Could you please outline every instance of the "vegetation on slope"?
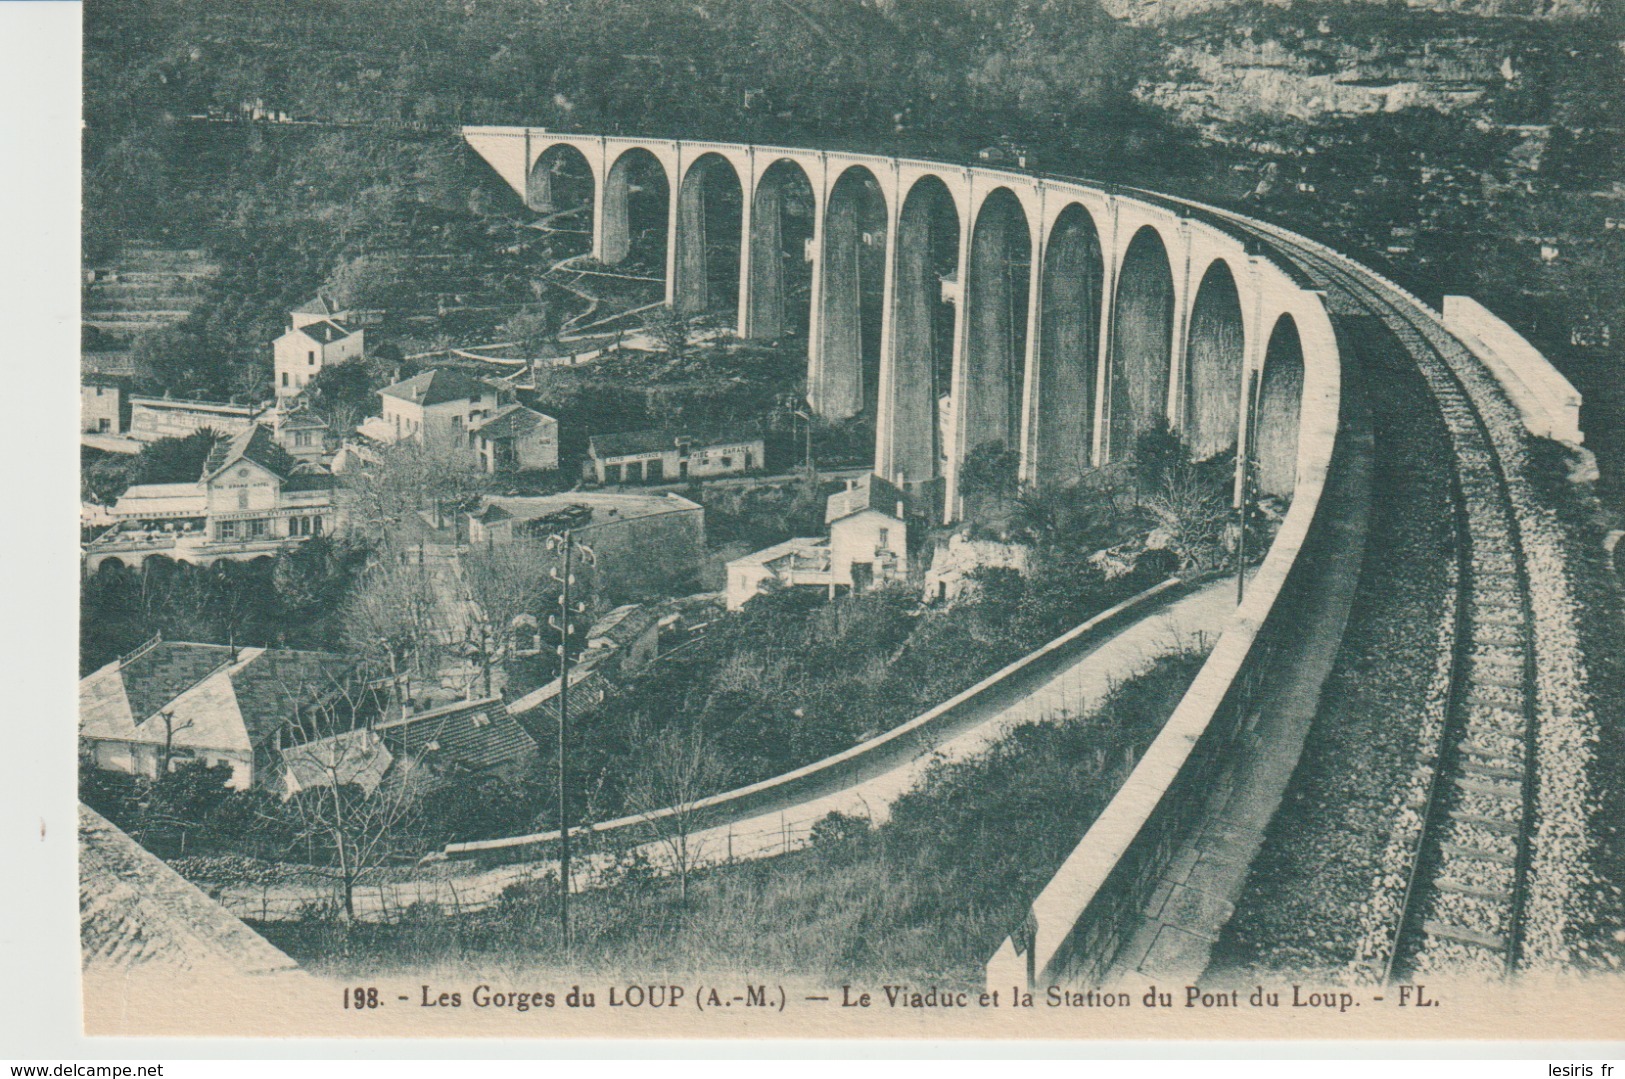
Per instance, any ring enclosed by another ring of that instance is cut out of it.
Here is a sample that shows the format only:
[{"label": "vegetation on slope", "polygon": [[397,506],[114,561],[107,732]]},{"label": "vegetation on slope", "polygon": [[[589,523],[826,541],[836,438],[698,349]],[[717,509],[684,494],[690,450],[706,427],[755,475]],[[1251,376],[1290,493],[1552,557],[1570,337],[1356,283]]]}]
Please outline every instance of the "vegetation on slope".
[{"label": "vegetation on slope", "polygon": [[[575,950],[563,964],[573,971],[634,971],[651,976],[713,970],[747,970],[832,985],[862,977],[968,987],[981,985],[983,966],[1124,780],[1201,666],[1200,653],[1166,657],[1121,684],[1093,714],[1022,724],[983,756],[935,766],[917,788],[893,803],[890,820],[872,829],[862,820],[832,816],[820,824],[810,849],[789,855],[697,872],[689,882],[686,905],[676,882],[636,862],[625,864],[615,885],[577,897],[573,907]],[[393,924],[347,924],[316,914],[300,923],[268,923],[259,929],[316,973],[345,974],[353,970],[478,970],[482,976],[533,970],[559,961],[556,884],[517,885],[486,913],[453,917],[414,907]]]}]

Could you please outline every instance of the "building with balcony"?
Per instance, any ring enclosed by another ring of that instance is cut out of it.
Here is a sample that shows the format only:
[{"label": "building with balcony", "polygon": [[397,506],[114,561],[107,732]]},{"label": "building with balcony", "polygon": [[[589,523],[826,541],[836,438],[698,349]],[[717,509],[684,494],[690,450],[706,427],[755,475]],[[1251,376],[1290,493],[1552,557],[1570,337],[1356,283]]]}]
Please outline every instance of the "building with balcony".
[{"label": "building with balcony", "polygon": [[269,427],[257,424],[249,430],[217,444],[206,461],[200,479],[193,483],[152,484],[130,487],[113,506],[114,527],[84,547],[85,570],[92,573],[110,558],[134,566],[155,555],[201,565],[224,559],[243,560],[272,556],[281,550],[332,530],[334,510],[334,477],[319,466],[298,463],[277,444]]}]

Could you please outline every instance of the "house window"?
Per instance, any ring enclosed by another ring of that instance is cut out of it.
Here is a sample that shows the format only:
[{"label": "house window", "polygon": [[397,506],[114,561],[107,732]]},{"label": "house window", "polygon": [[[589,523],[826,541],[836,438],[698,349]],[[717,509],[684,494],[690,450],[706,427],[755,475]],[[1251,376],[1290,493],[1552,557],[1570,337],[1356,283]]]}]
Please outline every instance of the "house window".
[{"label": "house window", "polygon": [[224,541],[229,541],[237,538],[237,528],[238,522],[230,520],[219,522],[217,526],[217,539]]},{"label": "house window", "polygon": [[238,491],[237,508],[241,510],[249,508],[249,493],[247,489],[243,488]]},{"label": "house window", "polygon": [[721,467],[725,469],[731,468],[733,464],[733,460],[731,456],[723,456],[721,459]]},{"label": "house window", "polygon": [[281,373],[281,384],[283,388],[287,388],[289,385],[289,373],[285,371]]},{"label": "house window", "polygon": [[111,421],[106,417],[98,419],[98,432],[103,434],[111,431]]},{"label": "house window", "polygon": [[263,538],[267,533],[269,522],[265,519],[252,519],[245,522],[245,537],[249,539]]},{"label": "house window", "polygon": [[311,432],[307,431],[299,431],[295,433],[294,439],[296,447],[307,447],[311,445]]},{"label": "house window", "polygon": [[323,528],[323,518],[319,515],[311,517],[311,530],[313,535],[321,535]]},{"label": "house window", "polygon": [[884,549],[888,548],[889,534],[889,529],[885,528],[878,529],[878,535],[877,548]]},{"label": "house window", "polygon": [[316,354],[313,350],[308,352],[307,357],[307,366],[314,366],[316,361]]},{"label": "house window", "polygon": [[100,386],[95,386],[95,396],[99,397],[103,396],[103,388]]}]

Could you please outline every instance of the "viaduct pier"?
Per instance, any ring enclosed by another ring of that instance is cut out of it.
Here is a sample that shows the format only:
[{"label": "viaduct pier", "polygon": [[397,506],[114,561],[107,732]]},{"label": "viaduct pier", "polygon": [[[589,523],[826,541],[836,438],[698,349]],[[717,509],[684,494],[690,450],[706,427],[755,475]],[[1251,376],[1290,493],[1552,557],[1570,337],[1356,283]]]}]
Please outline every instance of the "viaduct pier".
[{"label": "viaduct pier", "polygon": [[[464,139],[537,211],[553,210],[563,187],[591,206],[593,258],[662,267],[666,301],[680,312],[725,317],[745,339],[806,331],[808,403],[832,422],[873,412],[876,472],[933,500],[946,523],[962,516],[964,463],[984,446],[1017,452],[1023,483],[1064,483],[1130,454],[1139,435],[1165,421],[1201,457],[1234,448],[1264,493],[1291,498],[1277,535],[1192,686],[1115,796],[987,964],[989,985],[1102,984],[1144,931],[1185,847],[1213,821],[1212,789],[1259,752],[1258,731],[1301,744],[1342,636],[1359,577],[1358,508],[1371,497],[1373,447],[1354,375],[1379,361],[1412,364],[1449,445],[1453,515],[1449,609],[1440,613],[1439,655],[1403,658],[1438,666],[1438,687],[1415,722],[1419,751],[1365,924],[1358,977],[1379,981],[1438,971],[1506,972],[1563,965],[1588,851],[1589,752],[1597,737],[1562,539],[1534,483],[1533,437],[1579,441],[1578,396],[1512,330],[1475,305],[1447,302],[1444,313],[1327,247],[1260,220],[1153,192],[1018,171],[853,153],[722,143],[566,134],[521,127],[465,127]],[[552,834],[465,845],[451,857],[543,858]],[[705,800],[712,825],[761,808],[745,789]],[[826,793],[864,746],[813,765]],[[1260,724],[1264,706],[1292,713]]]}]

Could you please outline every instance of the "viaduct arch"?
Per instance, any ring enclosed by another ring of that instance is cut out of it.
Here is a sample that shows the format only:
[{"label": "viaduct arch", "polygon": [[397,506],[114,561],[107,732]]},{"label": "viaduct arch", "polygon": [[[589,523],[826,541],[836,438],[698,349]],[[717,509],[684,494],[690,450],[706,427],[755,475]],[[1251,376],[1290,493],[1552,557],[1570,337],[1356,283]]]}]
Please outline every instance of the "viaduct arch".
[{"label": "viaduct arch", "polygon": [[1024,483],[1069,483],[1089,468],[1125,460],[1141,433],[1165,423],[1204,457],[1234,449],[1254,462],[1261,491],[1290,495],[1302,479],[1298,434],[1315,363],[1336,361],[1336,341],[1321,296],[1214,217],[1154,196],[1035,173],[863,154],[741,144],[568,134],[521,127],[467,127],[463,138],[534,208],[560,204],[567,188],[591,206],[592,254],[611,266],[631,260],[664,271],[666,301],[680,310],[726,316],[742,337],[767,339],[806,334],[808,404],[829,421],[873,414],[876,472],[923,494],[951,521],[964,512],[958,477],[967,454],[993,443],[1017,454]]}]

